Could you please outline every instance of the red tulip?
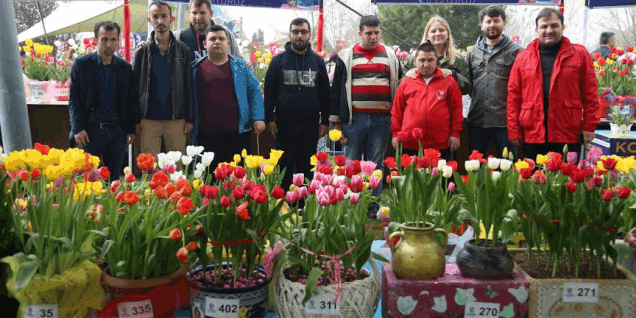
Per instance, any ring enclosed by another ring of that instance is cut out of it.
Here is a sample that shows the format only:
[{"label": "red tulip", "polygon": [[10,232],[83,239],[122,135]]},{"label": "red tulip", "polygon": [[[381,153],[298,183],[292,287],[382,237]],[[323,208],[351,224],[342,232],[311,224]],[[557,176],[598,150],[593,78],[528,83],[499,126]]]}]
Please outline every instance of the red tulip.
[{"label": "red tulip", "polygon": [[188,250],[185,248],[183,247],[179,249],[176,255],[177,255],[178,260],[179,260],[182,262],[186,261],[188,257]]},{"label": "red tulip", "polygon": [[220,201],[220,205],[225,208],[229,207],[232,201],[231,197],[227,196],[222,196]]},{"label": "red tulip", "polygon": [[270,194],[271,194],[272,197],[277,200],[282,198],[285,196],[285,192],[279,185],[275,185]]},{"label": "red tulip", "polygon": [[174,241],[180,240],[182,238],[182,234],[181,234],[180,230],[175,228],[176,229],[171,230],[169,234],[170,239]]},{"label": "red tulip", "polygon": [[607,202],[611,201],[612,197],[613,197],[614,191],[613,189],[605,189],[607,190],[603,190],[602,195],[602,199]]},{"label": "red tulip", "polygon": [[617,196],[617,197],[621,199],[625,199],[630,195],[631,191],[632,190],[628,187],[618,187]]},{"label": "red tulip", "polygon": [[575,192],[577,187],[575,183],[571,181],[569,181],[565,183],[565,185],[567,189],[568,193],[572,194],[573,193]]}]

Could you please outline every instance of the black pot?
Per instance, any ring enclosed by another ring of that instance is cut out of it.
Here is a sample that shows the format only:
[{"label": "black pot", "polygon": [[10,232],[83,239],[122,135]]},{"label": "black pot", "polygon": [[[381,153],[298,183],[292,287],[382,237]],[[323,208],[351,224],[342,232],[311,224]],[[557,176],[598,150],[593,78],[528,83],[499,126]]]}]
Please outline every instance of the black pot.
[{"label": "black pot", "polygon": [[[191,290],[189,292],[192,317],[215,317],[211,314],[206,312],[206,298],[229,299],[239,299],[239,310],[246,311],[245,315],[240,317],[253,318],[263,318],[267,311],[265,307],[267,303],[269,292],[269,278],[260,284],[248,287],[238,288],[208,287],[204,287],[192,281],[191,277],[198,272],[202,271],[203,266],[198,266],[188,271],[186,277]],[[266,273],[262,266],[254,266],[262,273]],[[215,265],[207,265],[208,270],[214,270]]]},{"label": "black pot", "polygon": [[[479,279],[508,279],[512,278],[512,274],[514,267],[514,262],[505,245],[501,244],[497,246],[487,246],[488,247],[474,245],[475,241],[474,239],[466,243],[464,247],[457,255],[456,262],[462,276]],[[489,245],[491,241],[488,240]],[[483,242],[485,240],[479,240]]]}]

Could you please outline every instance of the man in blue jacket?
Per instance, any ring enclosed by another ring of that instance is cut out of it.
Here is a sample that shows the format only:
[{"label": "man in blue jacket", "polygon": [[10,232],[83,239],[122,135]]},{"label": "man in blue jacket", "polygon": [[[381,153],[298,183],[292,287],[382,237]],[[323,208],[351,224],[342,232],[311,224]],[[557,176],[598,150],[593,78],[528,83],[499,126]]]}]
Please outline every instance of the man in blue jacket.
[{"label": "man in blue jacket", "polygon": [[75,59],[71,72],[69,108],[71,127],[70,139],[77,145],[92,155],[99,156],[114,178],[118,178],[122,174],[126,144],[130,144],[134,141],[135,125],[135,97],[131,92],[133,91],[132,68],[130,64],[114,55],[119,46],[120,25],[109,21],[102,21],[95,24],[94,31],[97,43],[97,52],[80,57]]},{"label": "man in blue jacket", "polygon": [[285,173],[282,184],[285,190],[291,185],[293,172],[302,173],[308,178],[311,171],[310,158],[316,151],[318,138],[325,135],[328,131],[328,123],[330,107],[330,92],[329,79],[324,59],[312,51],[309,40],[311,34],[309,22],[303,18],[295,18],[290,25],[290,41],[285,44],[285,52],[273,57],[266,74],[264,89],[266,115],[269,128],[276,140],[276,148],[284,151],[280,161],[281,168],[285,168]]},{"label": "man in blue jacket", "polygon": [[263,100],[258,81],[255,76],[247,67],[244,61],[228,54],[228,37],[223,27],[218,25],[212,25],[207,33],[205,43],[208,55],[196,61],[193,69],[195,117],[195,141],[207,150],[215,153],[213,167],[218,163],[231,161],[234,154],[240,153],[242,149],[248,148],[250,133],[252,126],[258,135],[265,129]]}]

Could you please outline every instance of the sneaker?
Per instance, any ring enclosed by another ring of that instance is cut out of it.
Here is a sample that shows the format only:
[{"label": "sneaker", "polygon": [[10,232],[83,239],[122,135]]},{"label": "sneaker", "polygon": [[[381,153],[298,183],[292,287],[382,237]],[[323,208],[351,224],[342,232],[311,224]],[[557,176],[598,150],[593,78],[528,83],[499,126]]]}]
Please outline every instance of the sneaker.
[{"label": "sneaker", "polygon": [[377,219],[377,214],[380,208],[380,205],[376,202],[372,202],[369,204],[368,213],[368,218],[373,219]]}]

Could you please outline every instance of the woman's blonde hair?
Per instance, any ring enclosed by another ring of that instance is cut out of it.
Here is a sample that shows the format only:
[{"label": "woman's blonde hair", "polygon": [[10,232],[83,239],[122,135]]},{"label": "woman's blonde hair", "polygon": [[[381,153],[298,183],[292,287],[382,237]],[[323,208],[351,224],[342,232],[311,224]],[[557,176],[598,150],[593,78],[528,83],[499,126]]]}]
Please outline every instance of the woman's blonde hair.
[{"label": "woman's blonde hair", "polygon": [[446,30],[448,34],[448,38],[446,42],[442,51],[442,56],[449,59],[450,65],[455,65],[456,60],[457,56],[456,49],[454,45],[453,39],[450,28],[446,20],[441,17],[436,15],[430,18],[425,28],[422,40],[422,44],[428,41],[427,36],[431,27],[435,22],[439,22]]}]

